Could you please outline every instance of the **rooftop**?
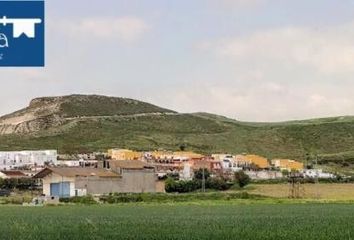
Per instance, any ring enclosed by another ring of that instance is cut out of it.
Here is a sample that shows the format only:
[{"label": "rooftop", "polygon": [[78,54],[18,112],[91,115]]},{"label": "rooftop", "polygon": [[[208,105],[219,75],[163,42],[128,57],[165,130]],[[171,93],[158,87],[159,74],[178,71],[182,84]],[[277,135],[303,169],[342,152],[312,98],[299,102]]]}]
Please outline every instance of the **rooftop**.
[{"label": "rooftop", "polygon": [[110,167],[113,168],[133,169],[141,169],[148,168],[152,168],[154,167],[142,161],[136,160],[111,160],[110,163]]},{"label": "rooftop", "polygon": [[26,176],[23,172],[19,171],[0,171],[2,173],[7,176],[11,177],[16,176],[16,177],[21,176],[25,177]]},{"label": "rooftop", "polygon": [[42,178],[52,173],[55,173],[61,176],[70,177],[86,177],[90,176],[105,177],[119,177],[120,175],[111,171],[105,169],[93,168],[72,167],[56,167],[54,168],[46,168],[41,171],[34,176],[34,178]]}]

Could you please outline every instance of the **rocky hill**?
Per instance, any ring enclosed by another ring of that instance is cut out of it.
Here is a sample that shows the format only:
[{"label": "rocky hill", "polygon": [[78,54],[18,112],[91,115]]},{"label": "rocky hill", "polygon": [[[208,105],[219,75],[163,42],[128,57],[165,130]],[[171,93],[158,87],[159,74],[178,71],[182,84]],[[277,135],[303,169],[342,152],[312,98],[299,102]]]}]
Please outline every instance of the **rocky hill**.
[{"label": "rocky hill", "polygon": [[224,117],[205,113],[184,114],[176,112],[136,100],[92,95],[71,95],[72,96],[38,98],[31,101],[28,107],[0,118],[0,150],[38,149],[57,149],[62,153],[73,153],[91,151],[103,151],[114,147],[129,148],[139,150],[148,150],[161,148],[175,150],[184,145],[187,149],[205,153],[219,152],[260,154],[269,158],[291,158],[312,161],[317,157],[319,163],[334,169],[354,170],[354,117],[339,117],[277,123],[257,123],[241,122]]},{"label": "rocky hill", "polygon": [[77,118],[93,117],[116,116],[123,116],[139,114],[150,114],[173,113],[172,111],[155,106],[151,104],[131,99],[93,95],[69,95],[71,96],[51,97],[46,97],[33,99],[27,107],[11,114],[0,117],[0,135],[17,133],[21,134],[26,133],[32,133],[62,125]]}]

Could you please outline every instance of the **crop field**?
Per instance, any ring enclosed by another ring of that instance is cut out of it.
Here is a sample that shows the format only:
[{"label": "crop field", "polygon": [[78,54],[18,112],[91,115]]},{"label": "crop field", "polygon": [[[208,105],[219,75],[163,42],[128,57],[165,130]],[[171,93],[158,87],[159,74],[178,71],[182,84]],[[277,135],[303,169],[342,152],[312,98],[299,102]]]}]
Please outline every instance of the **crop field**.
[{"label": "crop field", "polygon": [[244,239],[335,239],[354,239],[354,206],[350,204],[256,204],[219,202],[208,204],[136,204],[114,205],[39,207],[0,206],[0,239]]},{"label": "crop field", "polygon": [[[308,199],[314,199],[337,200],[354,200],[354,184],[337,184],[333,183],[329,184],[322,183],[320,184],[303,184],[300,189],[303,198]],[[247,190],[249,193],[262,195],[265,196],[279,198],[287,198],[289,195],[289,184],[253,184]]]}]

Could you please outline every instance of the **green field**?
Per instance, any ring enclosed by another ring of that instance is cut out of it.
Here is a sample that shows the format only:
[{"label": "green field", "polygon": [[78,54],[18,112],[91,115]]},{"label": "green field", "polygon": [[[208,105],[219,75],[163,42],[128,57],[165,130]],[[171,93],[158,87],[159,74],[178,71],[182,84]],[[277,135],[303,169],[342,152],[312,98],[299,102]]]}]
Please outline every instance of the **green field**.
[{"label": "green field", "polygon": [[0,207],[0,239],[243,239],[332,239],[352,239],[354,235],[354,205],[348,204],[236,204],[219,202],[215,204],[170,204],[156,205],[140,204],[89,206],[32,207],[6,206]]}]

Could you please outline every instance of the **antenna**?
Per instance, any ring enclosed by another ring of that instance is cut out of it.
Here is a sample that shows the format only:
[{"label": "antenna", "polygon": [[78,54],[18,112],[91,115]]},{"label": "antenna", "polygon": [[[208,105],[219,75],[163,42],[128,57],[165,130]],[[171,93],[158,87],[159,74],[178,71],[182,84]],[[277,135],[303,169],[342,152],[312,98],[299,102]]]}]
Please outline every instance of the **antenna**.
[{"label": "antenna", "polygon": [[205,168],[203,165],[202,174],[202,192],[205,192]]}]

